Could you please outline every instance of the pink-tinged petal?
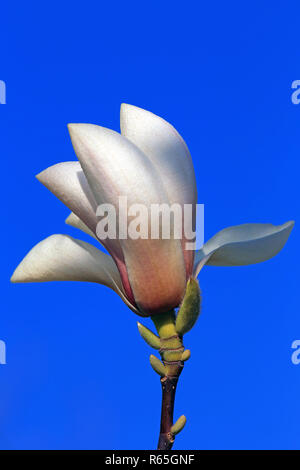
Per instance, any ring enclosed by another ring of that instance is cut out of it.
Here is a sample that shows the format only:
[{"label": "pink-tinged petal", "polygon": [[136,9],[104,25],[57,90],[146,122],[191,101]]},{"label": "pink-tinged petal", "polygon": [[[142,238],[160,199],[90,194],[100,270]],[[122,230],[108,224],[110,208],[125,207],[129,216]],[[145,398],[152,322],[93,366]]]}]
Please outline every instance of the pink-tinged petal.
[{"label": "pink-tinged petal", "polygon": [[56,281],[78,281],[93,282],[105,285],[114,290],[131,309],[136,313],[141,314],[129,301],[125,295],[118,270],[112,258],[95,247],[87,243],[65,235],[55,234],[35,245],[18,266],[12,276],[11,282],[16,283],[41,282]]},{"label": "pink-tinged petal", "polygon": [[67,162],[59,163],[48,168],[37,175],[36,178],[45,186],[73,212],[77,215],[92,232],[96,233],[97,218],[96,213],[97,204],[93,194],[90,189],[79,162]]},{"label": "pink-tinged petal", "polygon": [[[97,203],[88,183],[84,173],[79,162],[63,162],[50,167],[37,175],[37,179],[45,186],[69,208],[82,222],[90,230],[95,234],[98,220],[96,216]],[[124,264],[124,257],[118,240],[107,240],[100,241],[114,259],[120,271],[123,282],[127,289],[128,296],[132,302],[134,301],[132,293],[129,286],[128,276]]]},{"label": "pink-tinged petal", "polygon": [[[128,207],[137,203],[144,205],[150,211],[150,205],[168,203],[168,197],[163,187],[161,177],[147,156],[130,141],[116,132],[92,124],[70,124],[69,129],[74,148],[96,200],[100,204],[104,201],[113,205],[116,209],[117,218],[119,214],[119,196],[126,196]],[[159,240],[143,239],[133,240],[129,238],[119,240],[123,252],[131,288],[136,302],[140,309],[148,313],[167,310],[178,305],[182,299],[186,282],[186,278],[182,250],[179,240]]]},{"label": "pink-tinged petal", "polygon": [[290,221],[282,225],[277,226],[270,224],[246,224],[229,227],[220,231],[204,244],[201,250],[196,253],[194,268],[194,276],[196,277],[204,264],[216,266],[239,266],[259,263],[267,260],[278,254],[284,246],[289,236],[294,225],[294,221]]},{"label": "pink-tinged petal", "polygon": [[[193,222],[185,220],[185,223],[190,223],[190,227],[195,228],[195,205],[197,201],[197,191],[196,182],[193,164],[188,147],[180,135],[172,125],[160,117],[150,112],[138,107],[127,104],[122,104],[121,108],[120,119],[121,133],[143,151],[148,157],[158,170],[162,178],[163,182],[170,204],[179,203],[183,209],[184,204],[193,204]],[[191,276],[193,265],[194,251],[185,249],[186,242],[188,242],[183,233],[182,244],[187,273],[187,277]]]},{"label": "pink-tinged petal", "polygon": [[[147,240],[135,240],[134,243],[124,243],[123,249],[126,265],[136,304],[143,311],[149,314],[153,314],[167,311],[178,306],[183,298],[186,282],[184,262],[180,245],[177,240]],[[177,257],[180,252],[181,258]]]}]

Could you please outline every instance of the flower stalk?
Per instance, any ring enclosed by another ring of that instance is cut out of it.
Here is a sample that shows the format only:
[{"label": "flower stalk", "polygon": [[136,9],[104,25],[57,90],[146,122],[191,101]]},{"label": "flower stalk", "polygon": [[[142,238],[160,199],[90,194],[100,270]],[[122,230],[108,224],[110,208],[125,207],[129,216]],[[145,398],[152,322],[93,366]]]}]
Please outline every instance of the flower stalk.
[{"label": "flower stalk", "polygon": [[184,349],[182,338],[176,330],[175,326],[176,320],[174,310],[160,315],[152,316],[152,319],[156,327],[161,343],[160,352],[165,371],[165,375],[160,379],[161,383],[162,391],[161,420],[158,446],[158,450],[171,450],[176,436],[172,432],[174,405],[177,385],[179,377],[183,369],[184,363],[182,360],[182,356]]},{"label": "flower stalk", "polygon": [[167,312],[151,316],[158,335],[156,335],[149,329],[138,323],[138,329],[143,339],[152,347],[159,350],[161,361],[154,355],[150,355],[150,363],[155,372],[160,376],[162,391],[161,417],[160,430],[158,445],[158,450],[169,450],[172,448],[176,435],[182,430],[186,422],[184,414],[174,423],[173,418],[176,390],[179,377],[183,369],[185,361],[189,359],[191,352],[185,349],[183,343],[183,334],[189,331],[194,325],[200,313],[200,290],[198,282],[194,279],[190,278],[187,284],[185,294],[177,315],[173,309]]}]

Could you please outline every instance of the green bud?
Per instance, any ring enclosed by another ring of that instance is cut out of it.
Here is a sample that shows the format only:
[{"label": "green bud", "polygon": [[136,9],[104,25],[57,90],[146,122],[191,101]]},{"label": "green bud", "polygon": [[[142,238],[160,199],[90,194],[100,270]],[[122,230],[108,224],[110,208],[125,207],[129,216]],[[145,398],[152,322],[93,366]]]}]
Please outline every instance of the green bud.
[{"label": "green bud", "polygon": [[190,278],[187,284],[185,295],[178,313],[176,320],[176,330],[181,336],[191,330],[195,323],[198,318],[200,312],[200,308],[201,298],[199,285],[196,279]]},{"label": "green bud", "polygon": [[166,375],[166,371],[165,367],[157,357],[153,355],[150,355],[150,363],[155,372],[159,374],[159,375],[163,377]]},{"label": "green bud", "polygon": [[149,329],[138,322],[137,323],[137,327],[138,325],[139,332],[142,337],[146,342],[149,345],[155,349],[160,349],[161,344],[160,342],[160,338],[156,335]]},{"label": "green bud", "polygon": [[182,415],[171,428],[171,433],[174,435],[178,434],[184,427],[187,421],[185,416],[183,415]]},{"label": "green bud", "polygon": [[187,349],[182,353],[181,359],[182,361],[186,361],[190,358],[191,354],[191,351]]}]

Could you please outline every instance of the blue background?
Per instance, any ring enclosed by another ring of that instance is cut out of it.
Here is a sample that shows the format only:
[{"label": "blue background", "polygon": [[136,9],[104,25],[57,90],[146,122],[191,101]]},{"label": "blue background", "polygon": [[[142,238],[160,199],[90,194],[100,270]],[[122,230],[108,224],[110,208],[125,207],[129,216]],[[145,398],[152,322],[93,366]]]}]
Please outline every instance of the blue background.
[{"label": "blue background", "polygon": [[[7,343],[7,365],[0,365],[0,448],[7,449],[132,449],[156,448],[160,413],[160,383],[149,364],[150,349],[138,335],[135,316],[112,291],[102,286],[83,283],[56,283],[12,285],[8,281],[16,266],[33,245],[53,233],[67,233],[79,238],[81,233],[63,224],[69,211],[33,177],[36,173],[57,162],[75,159],[66,126],[67,122],[91,122],[119,130],[119,108],[122,101],[148,109],[165,118],[177,128],[188,144],[194,161],[200,202],[205,204],[205,239],[224,227],[247,222],[270,222],[276,224],[299,218],[300,107],[291,103],[291,82],[300,78],[299,9],[294,1],[280,6],[278,2],[214,2],[209,5],[194,1],[172,1],[160,2],[18,2],[1,6],[1,49],[0,78],[7,83],[7,105],[0,105],[1,203],[2,220],[1,241],[1,299],[0,338]],[[193,353],[180,380],[174,417],[184,413],[189,421],[174,445],[176,449],[300,449],[300,367],[291,363],[292,341],[300,339],[298,230],[297,223],[285,248],[276,258],[260,265],[237,268],[204,268],[199,277],[203,293],[203,312],[195,329],[186,336],[185,344]]]}]

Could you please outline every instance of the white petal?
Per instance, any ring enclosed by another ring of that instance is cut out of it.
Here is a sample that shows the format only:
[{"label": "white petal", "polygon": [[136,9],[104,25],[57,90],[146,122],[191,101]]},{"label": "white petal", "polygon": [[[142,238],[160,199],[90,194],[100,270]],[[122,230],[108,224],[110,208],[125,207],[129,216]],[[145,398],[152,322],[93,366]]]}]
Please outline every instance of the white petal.
[{"label": "white petal", "polygon": [[87,227],[77,215],[72,212],[71,212],[69,216],[66,218],[65,223],[68,225],[78,229],[89,235],[99,241],[95,234]]},{"label": "white petal", "polygon": [[204,244],[201,250],[196,253],[194,268],[194,274],[196,277],[204,264],[219,266],[237,266],[253,264],[265,261],[273,257],[282,249],[286,242],[294,225],[294,221],[290,221],[282,225],[276,226],[269,224],[245,224],[226,228],[219,232]]},{"label": "white petal", "polygon": [[126,137],[144,152],[156,167],[161,175],[169,197],[170,203],[177,202],[182,204],[195,202],[197,198],[197,192],[195,176],[192,159],[186,144],[175,128],[162,118],[150,112],[138,107],[127,104],[122,104],[121,108],[120,121],[122,135]]},{"label": "white petal", "polygon": [[69,124],[68,126],[74,149],[79,160],[98,204],[109,203],[118,204],[118,196],[128,196],[128,205],[135,203],[143,203],[147,205],[158,202],[168,202],[167,196],[162,188],[162,182],[160,176],[144,153],[128,140],[115,131],[91,124]]},{"label": "white petal", "polygon": [[79,162],[65,162],[54,165],[41,172],[35,177],[44,185],[71,210],[88,226],[91,231],[95,233],[97,224],[96,211],[97,204],[88,184]]},{"label": "white petal", "polygon": [[75,239],[66,235],[55,234],[37,244],[32,249],[17,267],[11,279],[13,283],[43,282],[52,281],[82,281],[99,283],[109,287],[119,294],[124,301],[131,309],[137,313],[136,309],[127,300],[123,292],[123,288],[118,270],[112,258],[91,245],[80,240]]},{"label": "white petal", "polygon": [[[96,215],[97,203],[92,192],[79,162],[63,162],[50,167],[37,175],[37,179],[49,189],[54,194],[68,207],[72,210],[77,217],[81,220],[81,228],[85,225],[91,232],[96,234],[96,229],[98,220]],[[114,258],[117,264],[121,267],[123,262],[123,255],[118,240],[106,240],[104,241],[98,240],[108,251]]]},{"label": "white petal", "polygon": [[[182,205],[187,204],[191,204],[195,205],[197,201],[197,190],[193,163],[187,145],[173,126],[159,116],[138,107],[127,104],[121,104],[120,122],[122,135],[126,136],[131,141],[145,153],[156,167],[161,175],[170,203],[178,203]],[[193,251],[188,250],[185,255],[188,270],[192,270]],[[184,238],[183,243],[183,249],[186,241]]]},{"label": "white petal", "polygon": [[26,282],[65,281],[77,281],[98,282],[113,288],[113,286],[121,287],[118,271],[111,257],[102,252],[95,247],[85,242],[78,240],[66,235],[55,234],[36,244],[19,265],[12,276],[12,282]]},{"label": "white petal", "polygon": [[[142,204],[149,209],[151,204],[156,204],[168,203],[168,197],[164,190],[161,177],[145,154],[127,139],[114,131],[90,124],[69,124],[69,130],[74,148],[96,200],[100,204],[104,201],[113,205],[119,215],[119,196],[126,196],[128,207],[137,203]],[[136,301],[146,311],[152,308],[171,308],[171,304],[179,302],[184,292],[186,282],[182,251],[179,240],[158,240],[144,239],[134,240],[130,239],[120,240],[132,290]]]}]

